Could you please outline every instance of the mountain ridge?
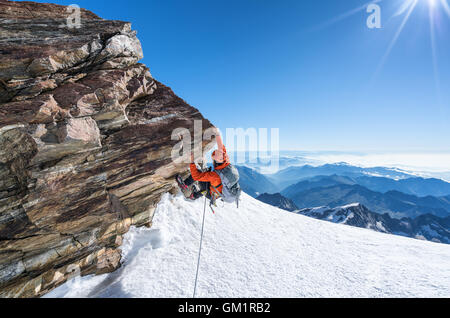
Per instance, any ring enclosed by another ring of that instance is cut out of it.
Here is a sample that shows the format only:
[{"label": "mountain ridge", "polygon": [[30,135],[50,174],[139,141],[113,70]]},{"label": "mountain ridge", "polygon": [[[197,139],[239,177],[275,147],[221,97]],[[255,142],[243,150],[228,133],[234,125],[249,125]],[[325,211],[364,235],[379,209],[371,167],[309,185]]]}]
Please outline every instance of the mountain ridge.
[{"label": "mountain ridge", "polygon": [[435,242],[441,243],[450,244],[450,216],[445,218],[441,218],[428,214],[419,216],[413,219],[409,218],[404,218],[400,219],[392,218],[387,213],[381,214],[373,212],[363,205],[359,203],[355,203],[350,205],[331,208],[327,207],[311,208],[302,209],[296,212],[303,215],[326,221],[369,229],[379,232],[409,237],[419,239],[424,239]]},{"label": "mountain ridge", "polygon": [[283,196],[279,193],[273,194],[264,193],[264,194],[259,195],[256,199],[267,204],[277,207],[284,210],[292,212],[300,209],[298,209],[298,208],[293,201]]},{"label": "mountain ridge", "polygon": [[401,218],[405,216],[410,217],[415,217],[422,214],[432,214],[441,217],[445,217],[450,215],[450,206],[445,198],[438,198],[429,196],[420,198],[420,197],[409,195],[396,191],[391,191],[384,194],[379,192],[373,191],[359,185],[338,184],[334,185],[314,188],[306,190],[295,191],[295,185],[280,193],[294,201],[295,204],[301,208],[306,208],[314,206],[326,206],[335,207],[356,202],[361,203],[369,208],[370,210],[381,214],[388,213],[393,217]]}]

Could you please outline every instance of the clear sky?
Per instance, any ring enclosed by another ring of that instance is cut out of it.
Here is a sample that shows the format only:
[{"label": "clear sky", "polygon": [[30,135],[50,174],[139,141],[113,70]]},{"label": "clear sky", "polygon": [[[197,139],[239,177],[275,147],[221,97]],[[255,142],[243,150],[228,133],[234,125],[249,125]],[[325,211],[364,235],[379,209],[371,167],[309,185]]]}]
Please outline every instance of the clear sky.
[{"label": "clear sky", "polygon": [[[383,151],[450,151],[450,9],[444,0],[419,0],[400,34],[399,29],[409,13],[408,1],[413,6],[415,0],[385,0],[380,2],[382,29],[369,29],[365,23],[369,15],[366,11],[367,0],[229,0],[225,0],[91,1],[84,0],[53,1],[65,5],[74,3],[93,11],[104,18],[131,21],[143,45],[145,57],[143,61],[150,69],[154,77],[172,88],[178,95],[197,108],[219,128],[280,128],[281,148],[302,150]],[[398,33],[398,40],[393,44]]]}]

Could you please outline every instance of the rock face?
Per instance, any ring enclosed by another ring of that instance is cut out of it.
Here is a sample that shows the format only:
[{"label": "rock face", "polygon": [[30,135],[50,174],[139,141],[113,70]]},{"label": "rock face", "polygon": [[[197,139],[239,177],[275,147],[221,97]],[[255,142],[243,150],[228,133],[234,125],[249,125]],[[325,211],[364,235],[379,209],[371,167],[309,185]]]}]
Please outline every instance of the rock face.
[{"label": "rock face", "polygon": [[85,10],[81,10],[81,27],[69,29],[66,25],[68,12],[65,6],[0,0],[0,297],[39,297],[75,275],[99,274],[113,271],[120,266],[122,236],[133,226],[150,226],[155,207],[163,193],[175,190],[173,175],[185,171],[187,165],[177,165],[171,161],[171,150],[177,142],[170,139],[174,128],[187,128],[193,133],[194,120],[202,120],[204,130],[212,126],[200,113],[175,95],[172,90],[154,79],[145,65],[137,63],[143,56],[141,45],[129,23],[104,20]]}]

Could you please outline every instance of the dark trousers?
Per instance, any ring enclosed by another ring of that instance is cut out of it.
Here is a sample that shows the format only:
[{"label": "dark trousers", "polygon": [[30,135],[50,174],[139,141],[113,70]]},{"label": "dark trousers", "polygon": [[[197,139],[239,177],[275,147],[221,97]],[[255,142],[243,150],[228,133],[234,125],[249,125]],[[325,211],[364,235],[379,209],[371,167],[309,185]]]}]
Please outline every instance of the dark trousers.
[{"label": "dark trousers", "polygon": [[[199,188],[200,188],[199,191],[194,191],[193,196],[194,194],[194,199],[197,199],[203,196],[202,192],[205,191],[207,191],[207,198],[211,197],[209,192],[210,184],[209,182],[198,182]],[[184,182],[189,188],[195,181],[192,177],[193,176],[189,176]]]}]

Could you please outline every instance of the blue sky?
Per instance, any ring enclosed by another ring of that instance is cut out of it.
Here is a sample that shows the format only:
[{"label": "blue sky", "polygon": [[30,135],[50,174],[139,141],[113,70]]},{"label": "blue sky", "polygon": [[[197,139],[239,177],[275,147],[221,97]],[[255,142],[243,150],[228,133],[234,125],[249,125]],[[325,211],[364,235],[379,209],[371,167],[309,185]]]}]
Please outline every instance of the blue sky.
[{"label": "blue sky", "polygon": [[[368,29],[365,22],[369,14],[363,10],[336,22],[335,18],[366,4],[367,0],[335,0],[321,1],[277,0],[221,0],[97,1],[80,0],[75,3],[96,13],[104,18],[131,21],[143,46],[145,57],[143,61],[150,69],[154,77],[172,88],[178,95],[197,108],[217,126],[224,130],[229,127],[280,128],[281,149],[361,151],[450,151],[450,34],[450,17],[438,0],[433,10],[435,25],[436,65],[434,69],[430,30],[428,0],[420,0],[410,17],[386,61],[375,76],[376,71],[406,14],[394,15],[406,0],[385,0],[379,3],[382,10],[382,29]],[[53,1],[62,4],[73,4],[73,1]]]}]

